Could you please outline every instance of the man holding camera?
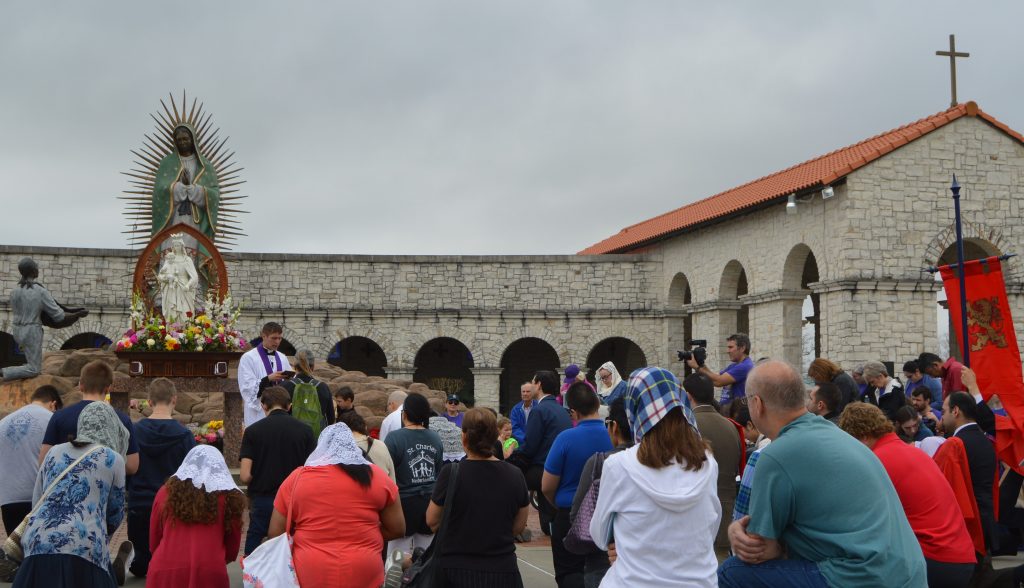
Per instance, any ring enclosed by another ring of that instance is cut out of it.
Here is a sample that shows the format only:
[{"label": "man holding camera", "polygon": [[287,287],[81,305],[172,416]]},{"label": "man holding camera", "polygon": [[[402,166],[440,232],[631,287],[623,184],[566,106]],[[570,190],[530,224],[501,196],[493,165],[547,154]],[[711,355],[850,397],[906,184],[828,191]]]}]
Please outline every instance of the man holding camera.
[{"label": "man holding camera", "polygon": [[754,363],[749,356],[751,345],[748,335],[744,333],[735,333],[727,338],[727,353],[731,362],[729,366],[717,373],[707,367],[704,363],[706,352],[698,354],[695,349],[686,360],[687,365],[698,372],[707,376],[712,382],[714,386],[723,388],[720,404],[725,405],[734,400],[745,396],[745,385],[748,373],[754,367]]}]

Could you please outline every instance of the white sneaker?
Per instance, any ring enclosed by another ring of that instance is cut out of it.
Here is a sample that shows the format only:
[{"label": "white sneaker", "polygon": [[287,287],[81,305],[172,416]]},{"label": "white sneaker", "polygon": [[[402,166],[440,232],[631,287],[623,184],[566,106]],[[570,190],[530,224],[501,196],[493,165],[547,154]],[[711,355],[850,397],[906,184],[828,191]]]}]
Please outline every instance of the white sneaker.
[{"label": "white sneaker", "polygon": [[383,588],[401,588],[403,572],[402,563],[405,556],[402,551],[396,549],[389,554],[386,567],[385,578]]}]

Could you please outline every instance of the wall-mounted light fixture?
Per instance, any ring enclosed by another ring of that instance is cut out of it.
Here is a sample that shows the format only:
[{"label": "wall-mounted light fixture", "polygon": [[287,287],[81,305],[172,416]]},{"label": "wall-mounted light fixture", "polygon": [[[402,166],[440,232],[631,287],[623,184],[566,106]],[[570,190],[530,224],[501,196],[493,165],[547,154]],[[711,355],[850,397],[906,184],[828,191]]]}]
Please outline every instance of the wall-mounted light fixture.
[{"label": "wall-mounted light fixture", "polygon": [[834,190],[832,186],[826,186],[821,192],[822,199],[825,200],[832,198],[835,194]]},{"label": "wall-mounted light fixture", "polygon": [[786,208],[786,213],[791,215],[797,213],[796,194],[789,194],[787,201]]}]

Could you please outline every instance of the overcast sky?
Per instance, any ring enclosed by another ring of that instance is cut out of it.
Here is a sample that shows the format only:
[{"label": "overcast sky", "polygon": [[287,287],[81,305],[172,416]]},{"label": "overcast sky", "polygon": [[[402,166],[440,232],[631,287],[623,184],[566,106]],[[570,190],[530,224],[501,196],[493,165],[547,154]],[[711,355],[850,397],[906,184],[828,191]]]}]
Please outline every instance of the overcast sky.
[{"label": "overcast sky", "polygon": [[128,188],[126,172],[163,96],[184,89],[204,102],[244,169],[247,214],[238,251],[400,254],[510,254],[573,253],[638,221],[949,107],[949,60],[933,55],[956,32],[958,49],[972,54],[958,66],[960,101],[972,100],[1013,128],[1024,131],[1024,41],[1019,33],[1024,2],[991,2],[972,8],[955,1],[804,2],[468,1],[433,2],[238,2],[232,3],[8,2],[0,26],[0,176],[2,195],[0,244],[125,247],[119,192]]}]

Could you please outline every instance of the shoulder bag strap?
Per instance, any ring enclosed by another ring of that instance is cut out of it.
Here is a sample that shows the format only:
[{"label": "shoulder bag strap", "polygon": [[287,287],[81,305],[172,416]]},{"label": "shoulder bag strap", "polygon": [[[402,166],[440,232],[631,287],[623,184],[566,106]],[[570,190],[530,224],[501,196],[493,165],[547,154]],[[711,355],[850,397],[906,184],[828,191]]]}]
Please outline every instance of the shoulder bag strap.
[{"label": "shoulder bag strap", "polygon": [[293,483],[286,515],[286,520],[285,533],[289,538],[289,543],[293,534],[292,524],[293,522],[292,515],[293,506],[295,499],[296,489],[300,478],[304,469],[302,465],[302,469],[296,477],[295,481]]},{"label": "shoulder bag strap", "polygon": [[96,451],[102,448],[102,446],[95,446],[91,448],[78,458],[66,468],[54,479],[43,493],[30,514],[34,514],[37,509],[43,504],[58,483],[76,467],[80,463],[87,457]]},{"label": "shoulder bag strap", "polygon": [[441,522],[435,537],[434,542],[436,543],[443,538],[448,527],[452,511],[454,506],[453,501],[455,493],[455,489],[458,477],[458,473],[460,462],[454,462],[449,465],[450,473],[446,493],[444,509]]}]

